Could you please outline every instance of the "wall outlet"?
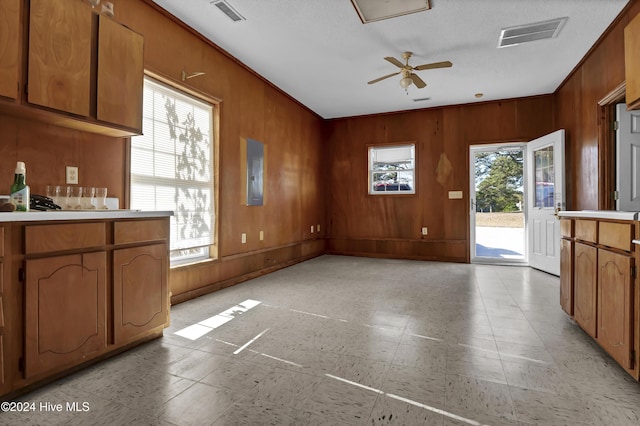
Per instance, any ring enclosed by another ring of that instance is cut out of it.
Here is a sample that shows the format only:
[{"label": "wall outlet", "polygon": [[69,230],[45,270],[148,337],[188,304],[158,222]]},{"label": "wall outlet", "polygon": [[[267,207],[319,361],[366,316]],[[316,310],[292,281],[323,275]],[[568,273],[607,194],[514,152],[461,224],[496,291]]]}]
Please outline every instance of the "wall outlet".
[{"label": "wall outlet", "polygon": [[463,197],[463,191],[449,191],[448,194],[449,199],[462,199]]},{"label": "wall outlet", "polygon": [[78,167],[74,166],[66,166],[66,184],[78,184]]},{"label": "wall outlet", "polygon": [[242,244],[245,244],[247,241],[246,233],[242,233],[241,236],[241,240]]},{"label": "wall outlet", "polygon": [[422,227],[421,232],[422,235],[427,235],[428,233],[428,228],[426,227]]},{"label": "wall outlet", "polygon": [[310,231],[313,235],[314,231],[314,227],[315,226],[311,225],[310,230]]},{"label": "wall outlet", "polygon": [[317,232],[319,233],[321,229],[321,227],[319,223],[317,226]]},{"label": "wall outlet", "polygon": [[262,241],[264,240],[264,231],[261,230],[259,233],[259,240]]}]

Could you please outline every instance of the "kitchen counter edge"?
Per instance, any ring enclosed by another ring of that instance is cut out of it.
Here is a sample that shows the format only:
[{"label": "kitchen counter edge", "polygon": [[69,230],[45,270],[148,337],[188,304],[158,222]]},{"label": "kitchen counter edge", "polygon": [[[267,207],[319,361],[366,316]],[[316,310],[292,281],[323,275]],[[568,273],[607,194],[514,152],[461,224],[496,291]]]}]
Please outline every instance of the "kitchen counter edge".
[{"label": "kitchen counter edge", "polygon": [[580,211],[562,211],[558,212],[558,216],[562,217],[581,218],[607,219],[622,220],[638,220],[639,213],[637,212],[618,211],[596,210],[582,210]]},{"label": "kitchen counter edge", "polygon": [[0,213],[0,223],[5,222],[22,222],[45,221],[67,221],[111,219],[131,219],[161,217],[171,216],[175,215],[173,211],[151,211],[129,210],[99,210],[94,211],[41,211],[19,212],[6,212]]}]

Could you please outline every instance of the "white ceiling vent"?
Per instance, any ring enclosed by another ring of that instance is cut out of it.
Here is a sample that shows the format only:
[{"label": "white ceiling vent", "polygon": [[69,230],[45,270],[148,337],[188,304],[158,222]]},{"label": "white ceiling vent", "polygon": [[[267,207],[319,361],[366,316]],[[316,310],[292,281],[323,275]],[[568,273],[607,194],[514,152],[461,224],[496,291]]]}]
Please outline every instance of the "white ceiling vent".
[{"label": "white ceiling vent", "polygon": [[215,0],[210,2],[220,10],[232,20],[235,22],[240,21],[246,19],[225,0]]},{"label": "white ceiling vent", "polygon": [[540,22],[506,28],[502,29],[499,37],[498,48],[507,47],[538,40],[554,38],[558,35],[568,18],[561,18]]}]

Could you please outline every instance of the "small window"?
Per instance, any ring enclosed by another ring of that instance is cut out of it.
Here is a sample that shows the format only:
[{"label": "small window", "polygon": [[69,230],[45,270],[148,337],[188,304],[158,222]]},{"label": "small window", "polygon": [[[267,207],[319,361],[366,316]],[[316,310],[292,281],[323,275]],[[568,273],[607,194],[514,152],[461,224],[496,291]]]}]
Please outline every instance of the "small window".
[{"label": "small window", "polygon": [[375,195],[384,194],[415,194],[415,144],[375,146],[369,147],[369,194]]}]

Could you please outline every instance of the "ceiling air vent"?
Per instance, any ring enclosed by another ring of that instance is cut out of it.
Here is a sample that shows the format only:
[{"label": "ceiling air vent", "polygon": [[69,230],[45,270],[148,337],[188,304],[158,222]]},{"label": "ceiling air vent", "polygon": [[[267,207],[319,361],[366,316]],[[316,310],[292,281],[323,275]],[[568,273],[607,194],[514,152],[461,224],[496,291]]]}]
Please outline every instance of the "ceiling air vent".
[{"label": "ceiling air vent", "polygon": [[534,23],[506,28],[502,29],[499,37],[498,48],[507,47],[538,40],[554,38],[558,35],[568,18],[564,17],[547,21]]},{"label": "ceiling air vent", "polygon": [[225,0],[215,0],[210,2],[220,10],[232,20],[235,22],[246,19],[239,13]]},{"label": "ceiling air vent", "polygon": [[412,99],[414,103],[415,102],[422,102],[427,101],[431,99],[430,97],[424,97],[422,98],[416,98]]}]

